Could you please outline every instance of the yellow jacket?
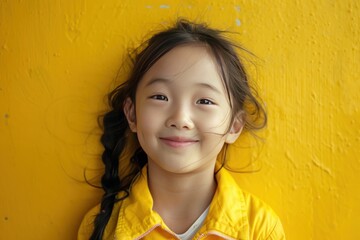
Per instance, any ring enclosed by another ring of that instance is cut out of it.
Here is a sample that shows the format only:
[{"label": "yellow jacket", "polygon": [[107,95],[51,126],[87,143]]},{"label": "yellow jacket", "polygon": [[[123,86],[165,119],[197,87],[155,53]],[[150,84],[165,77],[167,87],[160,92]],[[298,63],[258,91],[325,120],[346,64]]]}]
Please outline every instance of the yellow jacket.
[{"label": "yellow jacket", "polygon": [[[223,168],[216,174],[217,184],[217,189],[210,206],[209,212],[202,227],[193,239],[205,240],[226,239],[257,240],[281,240],[285,239],[284,232],[280,220],[270,207],[258,199],[240,189],[230,174]],[[153,239],[157,240],[166,239],[178,239],[165,224],[159,214],[152,210],[153,202],[147,183],[147,172],[145,167],[140,176],[133,186],[129,197],[122,201],[115,204],[113,210],[110,220],[105,230],[104,239],[130,240],[131,239]],[[92,232],[94,218],[99,210],[99,205],[88,212],[81,224],[78,234],[78,240],[88,240]]]}]

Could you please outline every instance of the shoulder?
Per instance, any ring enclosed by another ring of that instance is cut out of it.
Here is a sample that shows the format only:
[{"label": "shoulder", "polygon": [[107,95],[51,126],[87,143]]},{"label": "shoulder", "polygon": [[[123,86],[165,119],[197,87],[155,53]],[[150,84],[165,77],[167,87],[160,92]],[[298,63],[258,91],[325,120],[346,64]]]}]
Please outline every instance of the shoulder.
[{"label": "shoulder", "polygon": [[285,239],[285,235],[280,219],[270,206],[255,196],[245,191],[242,191],[243,193],[245,205],[246,206],[249,229],[250,239],[279,240]]},{"label": "shoulder", "polygon": [[[78,233],[78,240],[88,240],[93,232],[94,228],[94,222],[97,215],[100,211],[100,204],[98,204],[87,212],[82,221],[79,228]],[[121,202],[118,202],[114,204],[114,205],[111,216],[105,230],[104,234],[103,239],[111,239],[111,238],[114,234],[117,223],[118,216],[121,204]]]},{"label": "shoulder", "polygon": [[80,225],[78,232],[78,240],[82,240],[89,239],[93,231],[94,225],[94,221],[96,216],[99,212],[100,208],[100,204],[98,204],[98,205],[94,207],[86,213]]},{"label": "shoulder", "polygon": [[237,239],[268,240],[280,240],[285,239],[283,228],[280,219],[271,207],[255,196],[242,189],[231,175],[226,169],[221,169],[216,176],[218,183],[218,189],[217,193],[214,197],[215,200],[213,205],[214,215],[221,219],[222,223],[225,225],[229,223],[233,226],[237,226],[236,228],[228,229],[229,233],[232,232],[234,236],[237,234],[236,240]]}]

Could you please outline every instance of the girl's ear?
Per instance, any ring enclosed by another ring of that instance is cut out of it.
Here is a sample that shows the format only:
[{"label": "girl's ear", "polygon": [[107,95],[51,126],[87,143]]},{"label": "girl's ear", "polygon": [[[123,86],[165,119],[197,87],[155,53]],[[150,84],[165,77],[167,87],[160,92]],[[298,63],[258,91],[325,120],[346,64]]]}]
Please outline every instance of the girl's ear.
[{"label": "girl's ear", "polygon": [[136,122],[136,117],[135,108],[134,104],[130,98],[128,97],[125,101],[123,106],[123,110],[128,122],[130,128],[132,132],[136,132],[137,131]]},{"label": "girl's ear", "polygon": [[242,113],[241,113],[236,117],[234,119],[232,125],[229,132],[227,133],[225,141],[226,143],[231,144],[235,142],[241,133],[244,125],[244,122],[243,117],[244,117]]}]

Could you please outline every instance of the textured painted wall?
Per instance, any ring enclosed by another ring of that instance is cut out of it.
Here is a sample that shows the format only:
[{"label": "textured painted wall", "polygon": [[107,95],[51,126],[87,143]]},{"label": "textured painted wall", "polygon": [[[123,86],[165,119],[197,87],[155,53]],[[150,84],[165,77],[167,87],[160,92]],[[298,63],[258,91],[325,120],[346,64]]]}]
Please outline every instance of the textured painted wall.
[{"label": "textured painted wall", "polygon": [[288,239],[360,239],[359,225],[360,207],[360,157],[359,67],[360,61],[360,4],[357,0],[251,1],[174,1],[129,1],[12,1],[0,0],[0,239],[75,239],[77,228],[84,213],[99,200],[101,192],[83,183],[83,168],[88,167],[88,175],[96,178],[101,147],[98,143],[99,132],[96,122],[96,116],[105,109],[103,97],[110,88],[127,48],[135,46],[146,34],[178,16],[207,21],[212,26],[239,32],[234,37],[260,58],[247,58],[252,77],[258,84],[269,113],[269,127],[260,134],[266,141],[256,141],[245,134],[232,151],[230,162],[233,167],[245,166],[250,158],[255,162],[243,170],[262,170],[253,174],[235,174],[240,186],[257,195],[273,206],[282,219]]}]

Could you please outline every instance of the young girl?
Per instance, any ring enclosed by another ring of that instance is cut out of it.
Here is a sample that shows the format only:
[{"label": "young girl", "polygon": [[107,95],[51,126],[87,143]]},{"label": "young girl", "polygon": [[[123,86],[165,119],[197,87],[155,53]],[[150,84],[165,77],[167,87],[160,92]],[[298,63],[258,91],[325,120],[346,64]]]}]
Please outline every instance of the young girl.
[{"label": "young girl", "polygon": [[222,36],[220,31],[209,28],[205,25],[179,20],[174,27],[159,33],[150,38],[134,59],[132,72],[126,82],[117,87],[109,96],[111,110],[103,118],[104,131],[101,141],[105,149],[102,158],[105,168],[105,172],[102,178],[102,186],[105,192],[101,204],[86,215],[79,229],[78,239],[117,239],[121,240],[132,239],[240,239],[244,240],[257,239],[285,239],[281,223],[275,213],[265,204],[253,196],[241,190],[224,167],[226,157],[226,146],[235,142],[242,130],[252,130],[263,127],[266,123],[266,115],[261,105],[253,95],[244,68],[235,51],[236,45]]}]

